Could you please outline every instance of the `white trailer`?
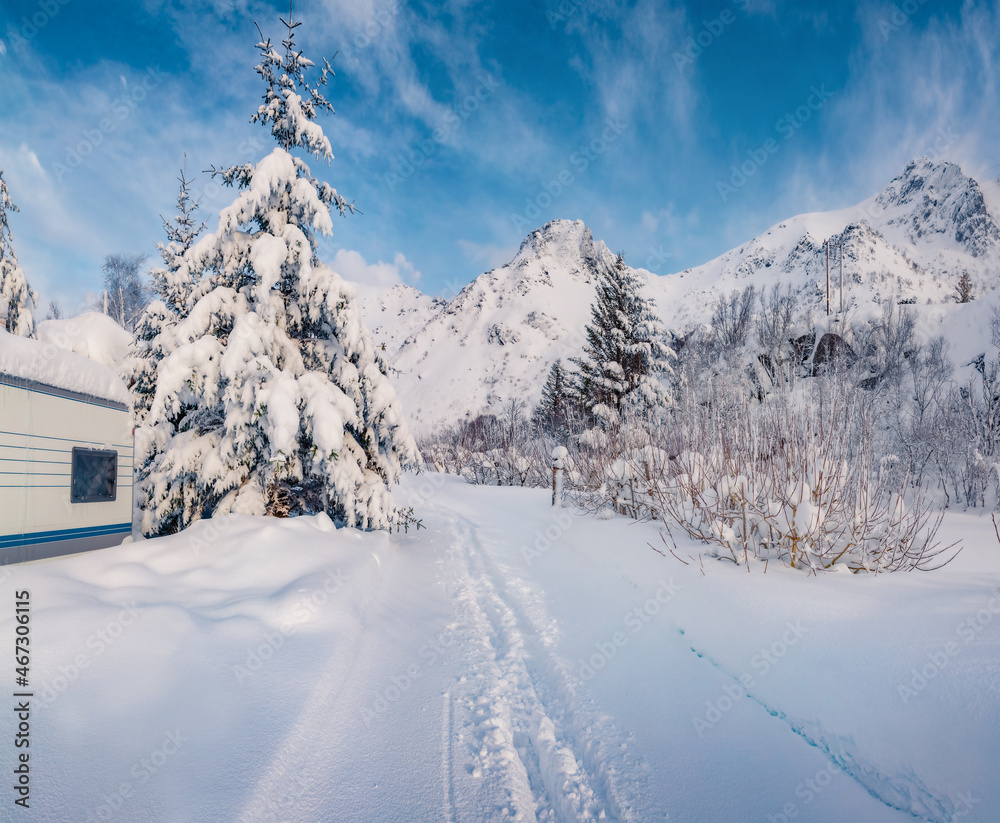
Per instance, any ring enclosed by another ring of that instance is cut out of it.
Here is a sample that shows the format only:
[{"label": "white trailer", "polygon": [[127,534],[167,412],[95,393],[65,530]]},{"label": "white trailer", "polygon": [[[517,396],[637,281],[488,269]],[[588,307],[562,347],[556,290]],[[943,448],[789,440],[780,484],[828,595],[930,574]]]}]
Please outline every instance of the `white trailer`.
[{"label": "white trailer", "polygon": [[0,566],[117,545],[132,532],[133,425],[128,390],[113,372],[98,363],[47,344],[0,332]]}]

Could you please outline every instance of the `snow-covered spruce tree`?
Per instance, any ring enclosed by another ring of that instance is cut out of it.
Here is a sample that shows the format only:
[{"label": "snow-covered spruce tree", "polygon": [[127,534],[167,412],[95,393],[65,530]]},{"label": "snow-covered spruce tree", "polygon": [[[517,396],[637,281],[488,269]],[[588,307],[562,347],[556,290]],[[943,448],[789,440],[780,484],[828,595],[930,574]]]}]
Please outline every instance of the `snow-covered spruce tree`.
[{"label": "snow-covered spruce tree", "polygon": [[13,334],[32,338],[36,336],[34,314],[38,299],[37,295],[29,286],[14,253],[12,238],[8,220],[8,212],[20,211],[10,198],[6,183],[3,178],[3,170],[0,168],[0,318],[6,331]]},{"label": "snow-covered spruce tree", "polygon": [[167,238],[166,243],[159,243],[158,247],[165,266],[151,270],[152,286],[155,299],[147,305],[136,324],[133,342],[121,375],[133,393],[133,405],[136,423],[143,423],[152,403],[155,393],[158,364],[173,345],[172,330],[179,318],[186,314],[189,300],[195,285],[187,268],[182,276],[180,271],[186,254],[207,225],[196,221],[197,202],[191,199],[190,182],[186,176],[186,169],[181,169],[180,186],[177,199],[177,214],[170,220],[162,219]]},{"label": "snow-covered spruce tree", "polygon": [[190,310],[174,327],[175,346],[159,364],[155,393],[139,444],[142,529],[147,535],[175,531],[202,517],[231,512],[284,515],[325,511],[338,523],[366,528],[388,528],[396,517],[390,489],[404,466],[417,463],[418,455],[382,361],[362,321],[353,288],[318,260],[316,234],[332,232],[331,207],[343,214],[354,209],[332,187],[315,179],[305,161],[290,152],[298,147],[327,162],[333,158],[330,143],[314,119],[318,112],[333,109],[320,90],[331,71],[327,61],[316,86],[308,85],[304,74],[313,64],[294,47],[294,30],[299,24],[289,19],[282,53],[262,38],[258,71],[265,85],[264,101],[251,120],[269,127],[279,146],[260,162],[214,172],[240,191],[233,204],[221,211],[218,227],[187,251],[176,273],[199,283],[189,299]]},{"label": "snow-covered spruce tree", "polygon": [[195,215],[200,205],[191,198],[191,182],[186,176],[186,166],[178,179],[180,185],[177,198],[177,214],[170,220],[162,220],[168,242],[157,244],[165,266],[151,270],[153,290],[165,307],[176,316],[186,313],[189,299],[196,285],[189,268],[182,269],[184,259],[197,238],[206,227],[204,222],[198,222]]},{"label": "snow-covered spruce tree", "polygon": [[568,433],[570,423],[575,411],[574,407],[572,378],[563,365],[561,359],[557,359],[552,365],[543,388],[541,398],[532,415],[532,422],[545,433],[564,439]]},{"label": "snow-covered spruce tree", "polygon": [[172,342],[172,328],[176,323],[176,318],[169,312],[159,299],[153,301],[145,308],[136,325],[132,342],[120,375],[132,393],[134,418],[137,425],[141,425],[145,420],[155,395],[157,371],[159,363]]},{"label": "snow-covered spruce tree", "polygon": [[584,356],[573,360],[579,370],[578,387],[580,405],[595,418],[608,422],[617,421],[625,410],[643,416],[669,404],[669,400],[657,378],[657,374],[672,371],[668,361],[675,354],[664,341],[665,330],[648,300],[640,294],[641,284],[635,272],[625,265],[622,255],[618,255],[614,263],[599,273],[596,288],[596,299],[591,309],[591,323],[587,326]]}]

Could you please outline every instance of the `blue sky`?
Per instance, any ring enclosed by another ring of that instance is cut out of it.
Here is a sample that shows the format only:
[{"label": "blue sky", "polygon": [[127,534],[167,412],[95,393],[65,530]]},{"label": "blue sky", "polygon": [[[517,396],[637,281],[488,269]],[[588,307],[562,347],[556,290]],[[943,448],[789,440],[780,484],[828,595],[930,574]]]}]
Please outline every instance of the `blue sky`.
[{"label": "blue sky", "polygon": [[[363,212],[336,222],[322,255],[348,277],[379,283],[409,282],[429,293],[448,296],[483,271],[506,262],[529,230],[555,217],[580,219],[631,263],[664,275],[705,262],[791,215],[852,205],[877,191],[917,155],[953,160],[973,175],[1000,163],[997,73],[1000,56],[1000,15],[996,3],[919,0],[884,2],[586,0],[395,2],[391,0],[297,0],[298,42],[314,60],[338,52],[329,95],[338,113],[320,118],[337,156],[329,167],[314,162],[313,168]],[[259,159],[273,148],[266,130],[248,123],[263,90],[255,71],[256,22],[276,42],[288,3],[257,0],[0,0],[0,165],[21,212],[11,218],[16,250],[33,287],[73,312],[100,290],[102,257],[113,252],[145,253],[158,262],[155,244],[163,238],[160,216],[171,217],[184,154],[210,227],[233,193],[217,186],[201,170]]]}]

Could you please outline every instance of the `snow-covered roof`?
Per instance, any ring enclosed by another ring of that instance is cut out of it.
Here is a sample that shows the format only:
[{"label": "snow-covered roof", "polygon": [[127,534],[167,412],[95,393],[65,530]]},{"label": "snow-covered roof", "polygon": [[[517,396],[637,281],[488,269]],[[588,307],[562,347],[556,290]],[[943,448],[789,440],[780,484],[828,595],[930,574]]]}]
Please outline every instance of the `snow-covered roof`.
[{"label": "snow-covered roof", "polygon": [[129,392],[118,375],[110,369],[88,358],[66,351],[53,344],[13,335],[0,329],[0,374],[86,396],[131,406]]}]

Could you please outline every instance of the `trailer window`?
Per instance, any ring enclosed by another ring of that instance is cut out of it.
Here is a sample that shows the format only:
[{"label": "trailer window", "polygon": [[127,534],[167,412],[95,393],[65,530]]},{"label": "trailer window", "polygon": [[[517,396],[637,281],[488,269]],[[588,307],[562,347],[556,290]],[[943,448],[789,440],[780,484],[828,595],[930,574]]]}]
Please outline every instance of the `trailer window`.
[{"label": "trailer window", "polygon": [[72,451],[71,494],[71,503],[78,503],[109,501],[114,501],[116,497],[117,463],[117,452],[112,450],[96,450],[74,447]]}]

